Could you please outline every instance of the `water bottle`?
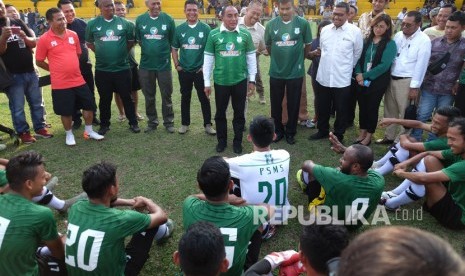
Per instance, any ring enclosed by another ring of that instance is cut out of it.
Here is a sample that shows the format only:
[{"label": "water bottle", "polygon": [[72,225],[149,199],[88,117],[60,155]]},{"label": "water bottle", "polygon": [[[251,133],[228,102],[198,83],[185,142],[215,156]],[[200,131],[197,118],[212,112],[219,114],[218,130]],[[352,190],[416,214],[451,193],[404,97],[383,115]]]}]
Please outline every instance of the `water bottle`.
[{"label": "water bottle", "polygon": [[365,87],[369,87],[371,83],[372,82],[368,80],[364,80],[363,84]]},{"label": "water bottle", "polygon": [[25,42],[23,38],[18,37],[18,42],[19,48],[26,48],[26,46]]}]

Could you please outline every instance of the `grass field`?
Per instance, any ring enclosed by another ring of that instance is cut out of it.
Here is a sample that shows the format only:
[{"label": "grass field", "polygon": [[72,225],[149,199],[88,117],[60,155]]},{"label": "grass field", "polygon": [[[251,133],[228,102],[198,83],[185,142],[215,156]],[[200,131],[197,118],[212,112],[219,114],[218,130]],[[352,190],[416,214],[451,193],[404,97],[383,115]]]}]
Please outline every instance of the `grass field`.
[{"label": "grass field", "polygon": [[[196,172],[207,157],[215,155],[216,136],[208,136],[204,133],[199,103],[194,93],[192,99],[190,132],[183,135],[176,133],[170,134],[162,127],[150,134],[133,134],[129,132],[127,122],[121,123],[116,122],[117,115],[116,106],[113,106],[111,131],[107,133],[104,142],[86,141],[82,138],[83,129],[75,131],[77,147],[65,147],[65,134],[58,116],[53,113],[50,92],[50,88],[46,87],[43,91],[47,113],[47,121],[53,124],[51,131],[56,137],[46,140],[42,139],[31,145],[14,146],[7,135],[3,135],[4,141],[8,146],[7,150],[0,152],[1,157],[8,158],[22,151],[35,149],[46,157],[48,171],[59,177],[60,181],[55,191],[56,195],[62,198],[68,198],[81,192],[80,180],[83,171],[91,165],[102,160],[117,164],[120,181],[120,197],[129,198],[140,195],[151,198],[165,209],[176,224],[177,228],[172,239],[162,246],[153,246],[151,256],[144,269],[143,275],[172,275],[180,270],[172,264],[171,257],[177,247],[177,243],[183,231],[181,206],[184,199],[189,195],[198,192],[196,185]],[[299,127],[295,145],[290,146],[284,140],[272,147],[287,149],[291,155],[291,164],[289,190],[289,199],[292,205],[306,205],[306,199],[299,189],[295,179],[295,174],[303,160],[311,159],[320,164],[328,166],[337,166],[339,156],[331,151],[327,140],[310,141],[306,138],[317,130]],[[465,240],[463,233],[448,230],[439,225],[432,217],[424,212],[421,218],[417,216],[420,204],[404,207],[402,213],[389,213],[390,222],[394,225],[408,225],[432,232],[446,239],[460,252]],[[279,228],[276,237],[262,245],[262,255],[272,251],[279,251],[293,248],[297,249],[301,226],[295,218],[286,226]],[[269,59],[261,57],[260,62],[264,80],[267,99],[267,105],[259,105],[257,97],[252,99],[249,105],[247,121],[257,114],[270,115],[268,76]],[[174,88],[173,97],[176,129],[180,126],[180,95],[177,73],[173,71]],[[8,127],[12,125],[6,96],[0,93],[0,122]],[[309,78],[307,80],[309,111],[313,115],[313,98]],[[387,190],[397,185],[401,180],[391,176],[386,176]],[[346,136],[347,143],[355,139],[357,127],[348,129]],[[384,146],[372,145],[378,158],[386,151]],[[64,232],[63,223],[66,217],[56,213],[56,218],[60,226],[60,231]],[[234,156],[232,150],[232,141],[222,156]],[[139,110],[144,114],[144,98],[140,92]],[[252,146],[244,142],[244,152],[251,152]],[[158,96],[157,103],[158,110],[161,117],[161,101]],[[384,130],[378,130],[374,138],[381,138]],[[229,139],[232,140],[232,127],[229,119]],[[377,226],[363,226],[361,231]],[[212,97],[212,111],[214,116],[214,97]],[[146,121],[141,121],[141,128],[146,127]]]}]

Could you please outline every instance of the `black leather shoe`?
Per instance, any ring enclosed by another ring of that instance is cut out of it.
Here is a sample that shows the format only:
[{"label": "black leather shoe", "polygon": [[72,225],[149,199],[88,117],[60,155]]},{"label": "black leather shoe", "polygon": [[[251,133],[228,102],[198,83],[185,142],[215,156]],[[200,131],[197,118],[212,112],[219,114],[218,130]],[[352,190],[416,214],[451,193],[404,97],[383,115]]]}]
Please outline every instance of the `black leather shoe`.
[{"label": "black leather shoe", "polygon": [[383,139],[379,139],[375,141],[375,144],[380,144],[385,145],[394,143],[394,140],[388,139],[385,137]]},{"label": "black leather shoe", "polygon": [[98,129],[98,134],[103,135],[104,135],[111,129],[107,126],[101,126],[99,130]]},{"label": "black leather shoe", "polygon": [[242,146],[240,145],[233,145],[233,152],[237,154],[241,154],[242,152]]},{"label": "black leather shoe", "polygon": [[292,145],[296,143],[296,141],[294,137],[295,136],[286,136],[286,140],[288,144]]},{"label": "black leather shoe", "polygon": [[134,133],[140,133],[141,130],[140,129],[138,125],[130,125],[129,130]]},{"label": "black leather shoe", "polygon": [[218,143],[216,147],[216,152],[220,153],[224,151],[226,147],[226,145],[224,144]]},{"label": "black leather shoe", "polygon": [[329,137],[329,134],[325,134],[321,132],[317,131],[319,132],[317,132],[313,134],[309,137],[309,140],[315,140],[324,139]]},{"label": "black leather shoe", "polygon": [[273,139],[273,142],[276,143],[283,139],[284,137],[285,136],[281,133],[276,133],[276,137],[274,141]]}]

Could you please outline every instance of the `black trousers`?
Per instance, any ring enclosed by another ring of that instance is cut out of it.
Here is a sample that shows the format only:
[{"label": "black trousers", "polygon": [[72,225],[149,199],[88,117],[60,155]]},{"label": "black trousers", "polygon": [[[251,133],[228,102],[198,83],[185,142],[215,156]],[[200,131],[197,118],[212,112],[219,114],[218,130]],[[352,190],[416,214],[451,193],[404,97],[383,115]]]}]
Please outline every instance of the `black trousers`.
[{"label": "black trousers", "polygon": [[204,87],[203,73],[201,72],[195,73],[197,72],[178,71],[178,76],[180,85],[181,99],[181,119],[182,125],[190,126],[190,109],[192,90],[194,86],[196,90],[198,98],[200,103],[204,122],[204,126],[211,123],[211,107],[209,99],[205,96]]},{"label": "black trousers", "polygon": [[[274,120],[276,132],[278,134],[284,134],[287,136],[294,136],[296,133],[302,86],[304,77],[292,79],[279,79],[270,77],[270,93],[271,111],[271,115]],[[285,130],[282,121],[282,102],[286,90],[288,118],[288,121]]]},{"label": "black trousers", "polygon": [[347,122],[347,126],[352,125],[354,124],[355,114],[357,102],[357,89],[358,84],[357,84],[356,80],[352,79],[351,82],[350,91],[348,101],[348,105]]},{"label": "black trousers", "polygon": [[244,113],[247,90],[247,79],[244,80],[234,85],[229,86],[225,86],[214,83],[216,108],[215,120],[217,131],[217,139],[219,144],[227,145],[227,127],[226,110],[231,98],[231,102],[233,110],[233,124],[234,134],[233,145],[242,145],[243,132],[245,123]]},{"label": "black trousers", "polygon": [[346,129],[347,123],[348,104],[348,100],[350,96],[350,86],[345,87],[341,88],[334,88],[322,86],[317,80],[316,84],[318,88],[316,90],[318,94],[317,98],[318,112],[318,129],[320,133],[327,134],[329,133],[329,122],[331,110],[331,106],[333,105],[336,111],[336,119],[334,123],[334,134],[342,139]]},{"label": "black trousers", "polygon": [[125,112],[129,122],[129,125],[138,125],[138,122],[136,118],[134,103],[131,96],[131,90],[132,76],[130,68],[126,70],[115,72],[108,72],[96,70],[95,73],[95,81],[100,97],[99,105],[101,126],[106,127],[110,126],[111,111],[111,107],[113,96],[113,91],[119,94],[122,100]]},{"label": "black trousers", "polygon": [[390,74],[386,74],[376,79],[378,80],[373,81],[369,87],[363,87],[359,86],[357,93],[357,99],[359,106],[359,115],[360,129],[366,129],[370,133],[375,133],[376,128],[378,123],[378,117],[379,107],[390,80]]},{"label": "black trousers", "polygon": [[[85,70],[82,66],[81,69],[81,73],[92,94],[93,99],[95,104],[95,95],[94,76],[92,70],[92,65],[88,64],[87,64]],[[81,118],[82,114],[80,109],[76,108],[76,112],[73,116],[73,120],[74,122],[79,121],[81,121]],[[94,110],[94,118],[96,115],[96,110]]]},{"label": "black trousers", "polygon": [[456,95],[455,96],[455,101],[454,106],[460,109],[461,111],[462,116],[465,116],[465,85],[463,84],[459,84],[459,87]]},{"label": "black trousers", "polygon": [[149,252],[154,240],[154,238],[159,228],[155,226],[155,228],[147,230],[141,233],[134,234],[129,242],[126,247],[127,261],[125,269],[125,276],[135,276],[139,274],[143,267],[146,261],[149,257]]}]

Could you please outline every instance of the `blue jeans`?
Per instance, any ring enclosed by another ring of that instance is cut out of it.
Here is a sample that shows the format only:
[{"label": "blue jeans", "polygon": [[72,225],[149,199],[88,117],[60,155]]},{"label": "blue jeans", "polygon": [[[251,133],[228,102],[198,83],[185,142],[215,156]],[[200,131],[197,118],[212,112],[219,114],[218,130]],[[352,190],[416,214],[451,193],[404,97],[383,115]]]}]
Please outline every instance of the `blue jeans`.
[{"label": "blue jeans", "polygon": [[[427,91],[423,90],[421,94],[420,102],[418,107],[417,114],[417,120],[422,122],[426,122],[432,115],[433,109],[445,106],[449,106],[453,104],[454,98],[452,95],[434,94]],[[418,140],[416,141],[421,141],[422,139],[423,130],[419,129],[413,129],[411,136]],[[428,137],[428,141],[436,138],[435,134],[429,133]]]},{"label": "blue jeans", "polygon": [[29,125],[26,120],[24,109],[26,99],[29,105],[34,130],[36,131],[45,127],[44,113],[44,109],[42,96],[42,92],[38,85],[38,76],[34,71],[29,73],[13,74],[14,83],[9,87],[7,88],[6,93],[9,100],[9,106],[15,131],[19,134],[30,131]]}]

